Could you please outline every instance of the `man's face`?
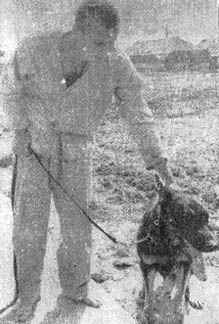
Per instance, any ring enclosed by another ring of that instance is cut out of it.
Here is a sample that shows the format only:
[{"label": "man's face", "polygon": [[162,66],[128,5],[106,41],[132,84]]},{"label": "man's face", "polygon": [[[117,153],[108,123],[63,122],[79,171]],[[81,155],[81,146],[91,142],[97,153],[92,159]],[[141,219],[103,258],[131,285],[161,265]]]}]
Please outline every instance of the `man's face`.
[{"label": "man's face", "polygon": [[88,53],[94,56],[99,58],[104,57],[107,53],[111,51],[113,47],[117,36],[117,32],[113,29],[107,29],[106,27],[102,26],[100,22],[94,21],[91,28],[87,28],[84,33],[85,39],[85,45]]}]

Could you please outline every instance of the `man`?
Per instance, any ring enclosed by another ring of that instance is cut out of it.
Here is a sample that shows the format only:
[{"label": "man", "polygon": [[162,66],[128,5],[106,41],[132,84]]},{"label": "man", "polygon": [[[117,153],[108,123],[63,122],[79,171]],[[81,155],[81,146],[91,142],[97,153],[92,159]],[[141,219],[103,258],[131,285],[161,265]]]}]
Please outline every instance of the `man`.
[{"label": "man", "polygon": [[91,225],[78,207],[62,190],[46,170],[65,188],[69,195],[73,195],[83,209],[87,211],[87,194],[89,171],[89,148],[92,137],[104,114],[112,102],[113,96],[117,101],[121,116],[126,119],[133,134],[139,142],[139,146],[148,169],[155,169],[168,184],[172,180],[167,167],[167,161],[162,155],[154,129],[153,117],[141,95],[144,85],[127,57],[119,53],[114,46],[119,29],[119,18],[116,10],[109,2],[85,1],[77,10],[74,27],[71,31],[63,34],[58,32],[46,33],[27,38],[18,47],[12,61],[8,66],[3,76],[2,87],[4,94],[4,105],[15,134],[13,150],[17,157],[14,214],[14,225],[13,240],[17,266],[18,299],[7,318],[21,323],[32,318],[40,295],[40,280],[45,252],[51,193],[60,218],[62,239],[58,252],[59,277],[62,290],[62,298],[75,302],[80,301],[92,306],[98,306],[88,292],[90,273]]}]

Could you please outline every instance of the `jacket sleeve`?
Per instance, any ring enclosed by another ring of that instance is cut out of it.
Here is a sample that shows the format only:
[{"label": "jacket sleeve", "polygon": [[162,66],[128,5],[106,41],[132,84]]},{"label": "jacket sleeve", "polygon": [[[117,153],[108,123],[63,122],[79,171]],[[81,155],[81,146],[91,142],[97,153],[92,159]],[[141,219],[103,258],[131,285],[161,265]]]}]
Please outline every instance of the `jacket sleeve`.
[{"label": "jacket sleeve", "polygon": [[139,145],[139,148],[148,169],[153,168],[158,164],[160,164],[165,159],[161,150],[159,140],[154,128],[155,124],[152,113],[148,107],[146,102],[143,97],[143,93],[145,86],[143,81],[135,69],[128,57],[124,57],[121,61],[120,66],[120,71],[119,76],[115,90],[115,95],[119,108],[120,115],[126,120],[130,127],[131,132]]},{"label": "jacket sleeve", "polygon": [[27,108],[28,98],[29,94],[26,88],[26,82],[30,74],[34,72],[34,68],[31,63],[31,58],[30,53],[24,46],[20,46],[11,57],[8,61],[4,68],[2,72],[0,85],[1,91],[1,102],[3,107],[3,111],[6,117],[7,122],[9,129],[14,130],[18,130],[27,128],[28,124],[28,117]]}]

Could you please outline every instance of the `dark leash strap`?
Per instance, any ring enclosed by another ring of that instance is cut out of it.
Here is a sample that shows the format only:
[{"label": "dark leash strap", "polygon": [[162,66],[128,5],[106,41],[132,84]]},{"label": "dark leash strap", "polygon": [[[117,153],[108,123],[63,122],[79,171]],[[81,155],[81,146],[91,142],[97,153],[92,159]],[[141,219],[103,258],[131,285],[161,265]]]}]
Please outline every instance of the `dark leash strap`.
[{"label": "dark leash strap", "polygon": [[12,177],[11,188],[11,203],[12,211],[14,212],[15,203],[15,199],[16,183],[17,177],[18,161],[18,157],[19,156],[15,155],[15,159],[14,161]]},{"label": "dark leash strap", "polygon": [[68,192],[60,183],[51,173],[44,165],[36,152],[31,148],[29,148],[30,153],[32,153],[33,154],[35,158],[43,169],[46,172],[50,179],[52,179],[56,184],[70,200],[74,202],[74,203],[80,210],[83,214],[91,223],[93,225],[99,230],[106,236],[114,243],[119,243],[117,239],[112,236],[108,233],[90,217],[86,211],[82,208],[76,200],[74,196],[69,194]]},{"label": "dark leash strap", "polygon": [[[19,291],[17,275],[17,261],[15,253],[15,250],[13,253],[13,267],[14,273],[15,287],[15,291],[13,300],[11,302],[1,309],[0,310],[0,314],[1,314],[11,307],[16,303],[18,299]],[[17,175],[18,163],[18,159],[17,155],[15,155],[15,159],[13,169],[11,187],[11,203],[13,214],[15,210],[15,201],[16,185]]]}]

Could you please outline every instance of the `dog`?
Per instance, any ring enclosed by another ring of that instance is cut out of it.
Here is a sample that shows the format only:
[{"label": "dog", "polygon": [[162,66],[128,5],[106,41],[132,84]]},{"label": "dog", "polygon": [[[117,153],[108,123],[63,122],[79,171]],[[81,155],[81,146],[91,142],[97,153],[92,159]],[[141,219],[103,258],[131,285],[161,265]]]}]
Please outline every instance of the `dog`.
[{"label": "dog", "polygon": [[197,309],[202,309],[202,305],[198,302],[191,302],[189,295],[189,278],[193,273],[201,280],[206,280],[205,268],[202,256],[202,252],[211,252],[219,249],[219,229],[214,225],[209,223],[209,215],[207,211],[204,207],[189,196],[177,192],[173,189],[164,185],[156,174],[156,182],[157,200],[153,207],[144,214],[137,235],[137,251],[140,261],[140,267],[143,277],[143,287],[138,302],[140,309],[139,321],[143,324],[150,323],[172,323],[177,324],[183,323],[185,310],[189,305]]}]

